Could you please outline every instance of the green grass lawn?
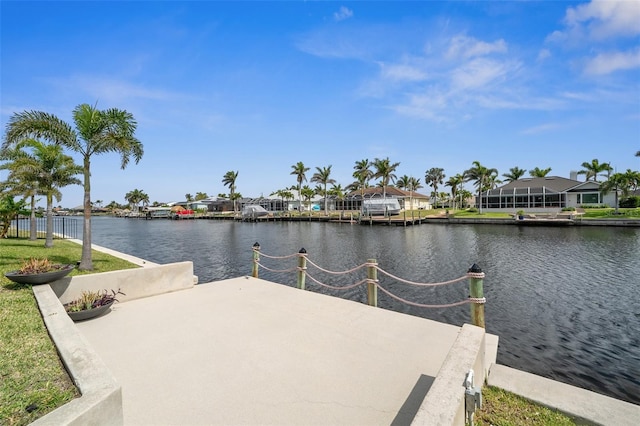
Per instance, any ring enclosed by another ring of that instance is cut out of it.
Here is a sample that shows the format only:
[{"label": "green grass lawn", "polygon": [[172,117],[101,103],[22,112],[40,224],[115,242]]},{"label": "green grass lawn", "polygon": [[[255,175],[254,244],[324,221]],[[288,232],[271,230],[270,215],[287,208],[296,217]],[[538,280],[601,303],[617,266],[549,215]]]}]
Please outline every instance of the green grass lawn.
[{"label": "green grass lawn", "polygon": [[584,213],[581,218],[588,219],[595,219],[599,218],[608,219],[630,219],[628,218],[640,219],[640,208],[619,208],[617,215],[614,208],[596,208],[592,209],[584,209]]},{"label": "green grass lawn", "polygon": [[487,426],[491,425],[500,426],[531,426],[535,425],[560,426],[567,426],[576,424],[573,419],[555,410],[533,403],[522,397],[495,387],[485,386],[482,391],[483,403],[482,409],[476,411],[475,418],[475,423],[480,426]]},{"label": "green grass lawn", "polygon": [[[23,259],[36,258],[47,258],[56,263],[75,263],[81,259],[81,246],[67,240],[55,240],[53,248],[44,248],[44,239],[33,240],[9,238],[0,240],[0,425],[25,425],[79,396],[78,390],[70,379],[58,356],[56,349],[49,336],[30,286],[17,285],[4,277],[5,273],[20,268]],[[72,271],[69,276],[133,268],[138,267],[126,261],[97,251],[93,251],[94,271]]]}]

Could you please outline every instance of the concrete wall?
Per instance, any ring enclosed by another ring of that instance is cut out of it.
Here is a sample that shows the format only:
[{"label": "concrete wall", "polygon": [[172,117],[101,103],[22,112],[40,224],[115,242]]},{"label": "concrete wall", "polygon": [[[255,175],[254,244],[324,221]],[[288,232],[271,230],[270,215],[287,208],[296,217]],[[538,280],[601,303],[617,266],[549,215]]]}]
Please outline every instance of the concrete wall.
[{"label": "concrete wall", "polygon": [[486,377],[485,362],[485,329],[468,324],[464,324],[458,337],[451,348],[430,389],[422,403],[411,425],[465,425],[465,389],[463,385],[465,376],[470,369],[474,369],[475,377],[474,386],[483,386]]},{"label": "concrete wall", "polygon": [[71,378],[80,391],[81,396],[36,420],[32,425],[123,425],[122,397],[121,386],[116,381],[104,363],[87,342],[67,314],[49,285],[33,286],[33,291],[49,333]]},{"label": "concrete wall", "polygon": [[126,295],[118,295],[117,298],[119,302],[181,290],[193,287],[197,282],[197,278],[193,274],[193,263],[189,261],[161,265],[155,265],[142,268],[115,271],[93,274],[67,277],[49,284],[63,305],[79,297],[83,290],[97,291],[102,290],[110,291],[119,289]]}]

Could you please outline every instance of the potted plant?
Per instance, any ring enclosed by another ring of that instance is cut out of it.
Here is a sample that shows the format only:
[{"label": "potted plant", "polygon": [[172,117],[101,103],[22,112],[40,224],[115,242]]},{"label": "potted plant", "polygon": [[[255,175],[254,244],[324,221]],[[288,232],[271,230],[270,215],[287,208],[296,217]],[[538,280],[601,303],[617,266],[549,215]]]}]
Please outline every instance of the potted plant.
[{"label": "potted plant", "polygon": [[519,220],[523,220],[524,218],[524,211],[522,210],[518,210],[517,215]]},{"label": "potted plant", "polygon": [[64,305],[65,310],[73,321],[78,321],[96,317],[108,311],[112,304],[118,301],[116,297],[119,294],[126,295],[119,290],[117,291],[111,290],[110,292],[106,290],[98,291],[92,291],[86,290],[82,292],[80,297]]},{"label": "potted plant", "polygon": [[49,283],[64,277],[74,269],[75,265],[71,264],[59,264],[53,263],[47,258],[40,259],[36,258],[31,258],[28,260],[24,260],[19,270],[11,271],[4,274],[6,278],[16,283],[36,285]]}]

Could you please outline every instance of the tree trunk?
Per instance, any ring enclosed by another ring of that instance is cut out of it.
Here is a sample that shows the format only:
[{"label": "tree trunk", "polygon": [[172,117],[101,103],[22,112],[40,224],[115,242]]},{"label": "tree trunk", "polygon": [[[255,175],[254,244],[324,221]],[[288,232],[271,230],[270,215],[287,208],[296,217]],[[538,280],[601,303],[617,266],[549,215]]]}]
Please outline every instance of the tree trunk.
[{"label": "tree trunk", "polygon": [[45,248],[49,248],[53,247],[53,223],[52,202],[52,198],[53,198],[51,194],[47,194],[46,209],[46,235]]},{"label": "tree trunk", "polygon": [[30,225],[30,240],[33,241],[37,240],[37,228],[35,212],[35,195],[31,195],[31,204]]},{"label": "tree trunk", "polygon": [[82,250],[82,254],[80,264],[78,268],[80,270],[92,270],[93,268],[92,262],[91,231],[91,213],[90,190],[90,159],[87,154],[85,154],[84,161],[84,220],[83,227]]}]

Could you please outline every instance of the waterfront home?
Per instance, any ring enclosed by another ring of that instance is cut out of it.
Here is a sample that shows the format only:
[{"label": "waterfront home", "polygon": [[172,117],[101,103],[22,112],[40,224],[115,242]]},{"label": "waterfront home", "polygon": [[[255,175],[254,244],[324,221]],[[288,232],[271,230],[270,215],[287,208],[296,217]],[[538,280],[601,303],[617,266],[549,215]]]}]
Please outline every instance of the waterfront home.
[{"label": "waterfront home", "polygon": [[557,176],[553,176],[530,178],[522,178],[508,183],[500,187],[482,193],[479,201],[483,210],[511,212],[515,210],[526,210],[530,212],[558,212],[565,208],[574,207],[608,205],[612,207],[615,203],[615,193],[603,194],[600,190],[600,183],[596,181],[581,182],[577,180],[577,173],[572,171],[570,179]]},{"label": "waterfront home", "polygon": [[[391,186],[387,186],[384,192],[387,198],[392,198],[398,201],[401,210],[427,210],[432,208],[429,196],[413,191],[407,191]],[[363,198],[362,194],[364,191],[364,200],[383,199],[383,188],[379,187],[370,187],[363,190],[352,191],[342,200],[336,200],[337,209],[344,210],[340,206],[344,205],[346,210],[362,210],[363,204]]]}]

